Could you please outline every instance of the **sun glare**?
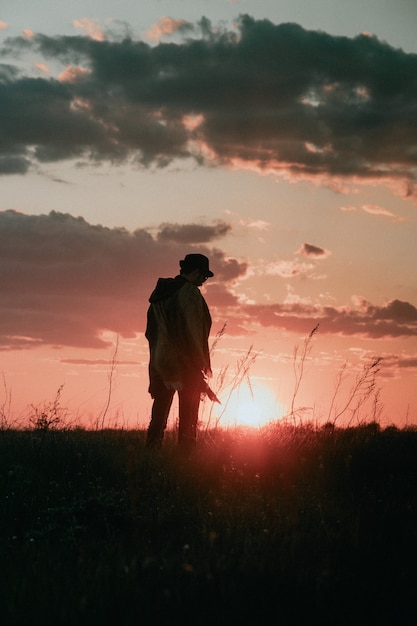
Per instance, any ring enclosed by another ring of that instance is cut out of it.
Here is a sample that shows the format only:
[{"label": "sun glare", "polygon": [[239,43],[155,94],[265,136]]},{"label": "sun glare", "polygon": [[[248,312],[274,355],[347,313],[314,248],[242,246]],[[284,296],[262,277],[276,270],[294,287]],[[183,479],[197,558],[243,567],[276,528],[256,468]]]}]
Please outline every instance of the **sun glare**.
[{"label": "sun glare", "polygon": [[274,420],[282,418],[286,412],[284,405],[277,399],[276,395],[272,389],[266,385],[262,384],[254,384],[250,387],[246,384],[242,384],[239,388],[234,390],[226,389],[218,396],[222,403],[221,405],[216,405],[216,417],[220,426],[228,427],[233,426],[255,427],[260,427]]}]

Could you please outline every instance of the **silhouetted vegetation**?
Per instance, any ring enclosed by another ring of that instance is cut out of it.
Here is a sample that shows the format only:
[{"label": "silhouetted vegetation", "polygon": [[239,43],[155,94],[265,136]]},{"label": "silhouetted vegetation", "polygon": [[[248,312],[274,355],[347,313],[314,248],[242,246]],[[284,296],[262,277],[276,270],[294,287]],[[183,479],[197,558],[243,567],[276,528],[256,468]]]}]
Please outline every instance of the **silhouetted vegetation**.
[{"label": "silhouetted vegetation", "polygon": [[330,423],[320,428],[276,424],[260,431],[223,430],[201,433],[196,452],[187,459],[178,454],[174,435],[169,433],[160,452],[145,451],[144,431],[6,430],[0,432],[1,528],[0,556],[3,582],[0,588],[2,623],[10,625],[157,624],[312,624],[414,624],[417,540],[417,431],[413,429],[381,428],[376,424],[340,429]]}]

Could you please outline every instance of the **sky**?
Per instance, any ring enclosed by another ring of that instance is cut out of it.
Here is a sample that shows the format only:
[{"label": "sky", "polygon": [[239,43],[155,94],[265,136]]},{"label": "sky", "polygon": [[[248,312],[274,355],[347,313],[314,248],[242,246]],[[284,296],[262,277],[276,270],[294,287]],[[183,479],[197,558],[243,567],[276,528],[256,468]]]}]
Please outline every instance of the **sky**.
[{"label": "sky", "polygon": [[[180,261],[189,251],[207,254],[215,276],[201,289],[212,313],[213,385],[223,393],[220,417],[239,412],[235,399],[228,404],[230,386],[242,377],[241,393],[251,391],[244,411],[276,419],[293,409],[297,420],[354,424],[376,417],[384,424],[417,425],[417,249],[416,243],[417,175],[417,53],[415,0],[187,0],[42,2],[42,7],[19,0],[3,0],[0,12],[0,412],[21,425],[42,408],[50,411],[59,389],[59,405],[69,420],[89,426],[145,426],[149,420],[150,398],[147,392],[148,347],[144,336],[148,298],[159,276],[176,276]],[[219,418],[205,402],[201,423]]]}]

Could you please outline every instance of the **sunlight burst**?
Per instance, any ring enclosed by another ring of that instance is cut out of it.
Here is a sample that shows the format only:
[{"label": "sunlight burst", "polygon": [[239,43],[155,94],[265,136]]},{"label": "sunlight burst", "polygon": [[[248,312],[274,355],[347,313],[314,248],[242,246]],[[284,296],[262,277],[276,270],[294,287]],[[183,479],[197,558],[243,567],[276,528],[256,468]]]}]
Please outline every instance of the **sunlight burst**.
[{"label": "sunlight burst", "polygon": [[272,389],[266,385],[262,384],[253,384],[250,388],[247,384],[243,384],[237,389],[233,390],[226,388],[219,396],[222,404],[215,408],[215,416],[220,426],[228,427],[233,426],[260,427],[274,420],[282,418],[286,413],[284,405],[280,402]]}]

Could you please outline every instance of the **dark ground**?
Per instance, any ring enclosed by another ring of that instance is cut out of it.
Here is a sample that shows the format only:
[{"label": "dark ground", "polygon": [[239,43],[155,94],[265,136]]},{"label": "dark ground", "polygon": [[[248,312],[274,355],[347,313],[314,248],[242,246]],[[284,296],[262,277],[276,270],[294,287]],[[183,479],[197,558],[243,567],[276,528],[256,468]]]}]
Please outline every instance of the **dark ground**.
[{"label": "dark ground", "polygon": [[171,435],[158,454],[145,451],[143,431],[0,431],[0,563],[3,580],[0,589],[0,619],[9,626],[27,625],[164,624],[239,624],[301,625],[310,624],[405,626],[417,624],[417,430],[381,429],[374,424],[352,429],[326,429],[273,427],[259,433],[222,432],[202,434],[195,452],[188,460],[180,456]]}]

